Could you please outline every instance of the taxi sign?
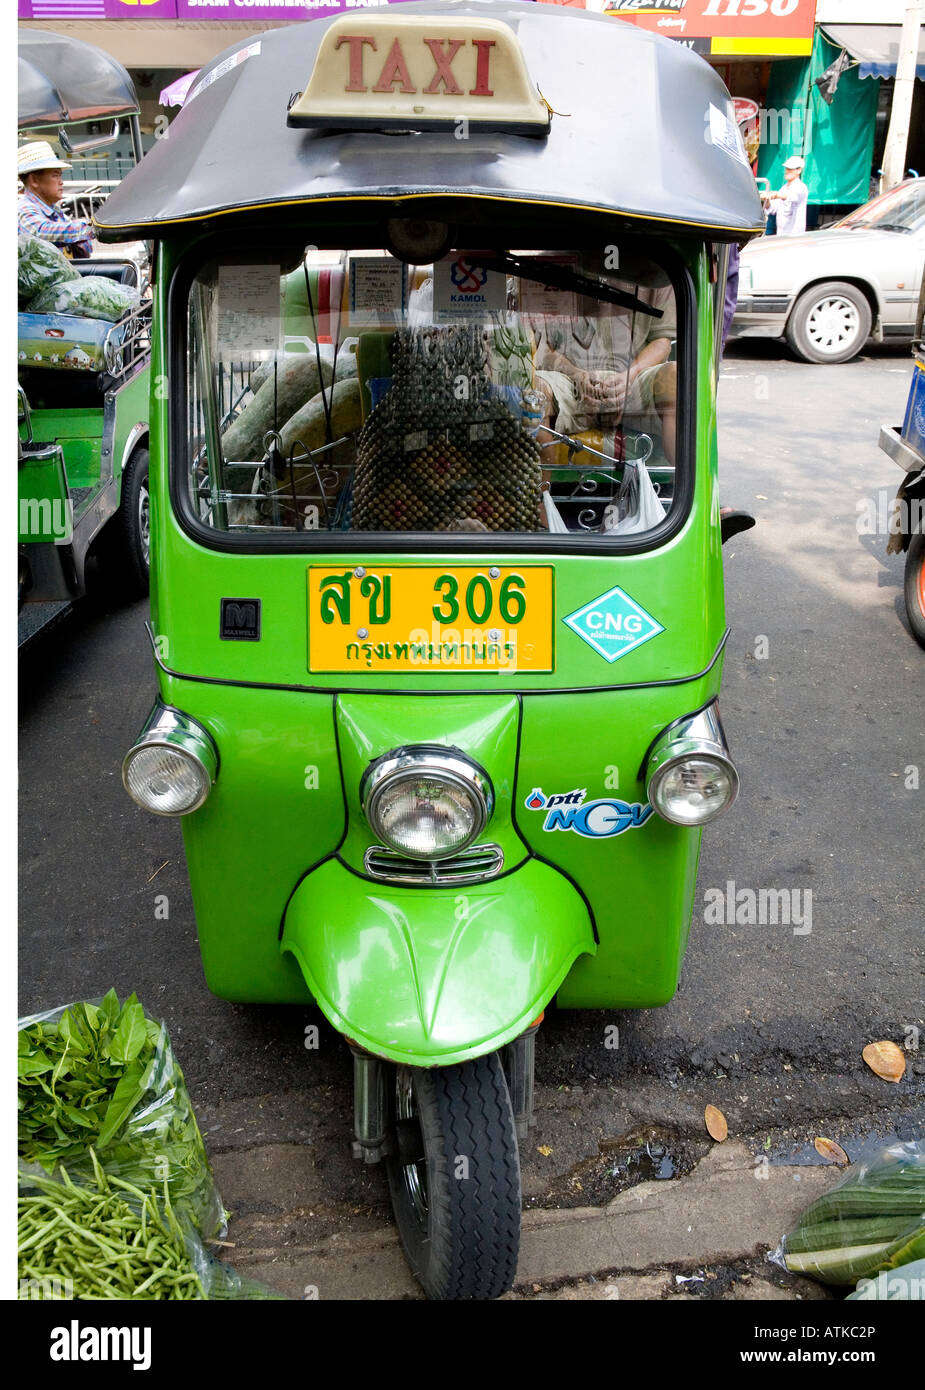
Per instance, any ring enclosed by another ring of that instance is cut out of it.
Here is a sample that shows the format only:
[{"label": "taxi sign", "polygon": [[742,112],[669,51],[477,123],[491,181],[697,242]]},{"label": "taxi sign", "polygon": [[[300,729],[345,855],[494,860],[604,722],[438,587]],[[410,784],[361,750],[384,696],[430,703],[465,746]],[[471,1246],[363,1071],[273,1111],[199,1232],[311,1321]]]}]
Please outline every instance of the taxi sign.
[{"label": "taxi sign", "polygon": [[468,124],[470,129],[546,135],[550,122],[550,109],[530,78],[516,36],[508,25],[493,19],[379,16],[354,14],[334,21],[324,34],[307,88],[294,99],[286,121],[290,127],[409,129],[428,130]]}]

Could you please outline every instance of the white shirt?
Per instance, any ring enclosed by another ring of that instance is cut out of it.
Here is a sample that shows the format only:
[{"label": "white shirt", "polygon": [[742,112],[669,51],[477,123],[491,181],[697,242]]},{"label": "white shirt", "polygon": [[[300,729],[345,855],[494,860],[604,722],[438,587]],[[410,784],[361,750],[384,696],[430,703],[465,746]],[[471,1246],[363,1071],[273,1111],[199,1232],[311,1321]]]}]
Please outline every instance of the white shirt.
[{"label": "white shirt", "polygon": [[808,188],[799,176],[786,186],[784,197],[771,199],[769,211],[777,216],[777,235],[797,235],[805,233],[808,196]]}]

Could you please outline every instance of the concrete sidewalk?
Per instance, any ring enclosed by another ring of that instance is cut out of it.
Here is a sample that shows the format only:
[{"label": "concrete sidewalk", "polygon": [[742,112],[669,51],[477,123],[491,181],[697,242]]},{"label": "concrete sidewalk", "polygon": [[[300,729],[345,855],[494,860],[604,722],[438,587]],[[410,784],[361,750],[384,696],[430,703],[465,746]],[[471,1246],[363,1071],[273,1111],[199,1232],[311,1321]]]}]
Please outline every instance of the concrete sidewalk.
[{"label": "concrete sidewalk", "polygon": [[[709,1297],[710,1267],[753,1262],[733,1291],[721,1281],[722,1297],[815,1298],[826,1296],[820,1286],[787,1275],[782,1288],[771,1282],[780,1272],[763,1257],[795,1223],[804,1208],[839,1178],[838,1168],[772,1165],[756,1158],[738,1141],[715,1145],[689,1175],[674,1180],[643,1182],[620,1193],[605,1207],[526,1211],[515,1291],[506,1297],[643,1298],[690,1297],[696,1282]],[[294,1299],[392,1300],[424,1297],[407,1270],[394,1227],[358,1233],[335,1233],[313,1244],[304,1208],[281,1209],[294,1188],[293,1145],[270,1145],[249,1152],[246,1164],[233,1152],[215,1157],[215,1176],[226,1203],[233,1211],[237,1192],[246,1193],[250,1213],[231,1220],[226,1255],[231,1265]],[[693,1282],[677,1281],[678,1272],[693,1270]]]}]

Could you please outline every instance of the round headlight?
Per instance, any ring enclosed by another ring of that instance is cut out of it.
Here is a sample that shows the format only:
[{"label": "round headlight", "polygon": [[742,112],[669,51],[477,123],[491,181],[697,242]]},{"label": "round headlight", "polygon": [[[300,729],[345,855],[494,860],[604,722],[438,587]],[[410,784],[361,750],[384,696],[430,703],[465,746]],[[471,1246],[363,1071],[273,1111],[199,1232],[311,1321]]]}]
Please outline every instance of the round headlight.
[{"label": "round headlight", "polygon": [[205,800],[211,785],[208,775],[198,760],[179,749],[162,746],[147,746],[129,755],[124,778],[127,791],[142,808],[163,815],[181,815],[195,809]]},{"label": "round headlight", "polygon": [[738,791],[738,777],[731,762],[710,755],[692,754],[663,765],[654,772],[648,787],[648,798],[658,813],[666,820],[684,826],[704,825],[721,815],[732,803]]},{"label": "round headlight", "polygon": [[128,793],[141,808],[165,816],[179,816],[197,810],[209,795],[218,770],[218,756],[215,744],[207,730],[179,711],[164,706],[157,701],[134,747],[125,756],[122,771],[123,783]]},{"label": "round headlight", "polygon": [[492,788],[487,775],[467,758],[451,749],[418,747],[387,754],[368,767],[361,789],[362,807],[372,830],[388,848],[416,859],[439,859],[462,851],[480,834],[492,811]]}]

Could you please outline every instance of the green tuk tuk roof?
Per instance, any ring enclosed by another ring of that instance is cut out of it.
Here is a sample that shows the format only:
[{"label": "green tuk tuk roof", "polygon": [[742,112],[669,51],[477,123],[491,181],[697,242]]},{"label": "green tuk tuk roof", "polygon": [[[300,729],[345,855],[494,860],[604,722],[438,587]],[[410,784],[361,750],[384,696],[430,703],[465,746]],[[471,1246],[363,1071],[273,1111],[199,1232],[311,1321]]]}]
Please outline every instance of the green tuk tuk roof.
[{"label": "green tuk tuk roof", "polygon": [[707,63],[683,46],[615,18],[520,0],[426,0],[358,14],[388,17],[400,35],[404,19],[500,21],[514,32],[531,79],[552,112],[548,135],[473,128],[461,136],[453,96],[447,96],[447,127],[398,134],[383,128],[299,128],[287,122],[289,104],[307,87],[324,33],[344,18],[317,19],[244,40],[221,55],[203,73],[168,133],[113,192],[94,220],[101,241],[167,235],[202,225],[252,224],[255,215],[344,200],[388,200],[393,217],[396,200],[457,197],[524,202],[560,208],[597,209],[644,221],[654,232],[691,231],[719,240],[743,240],[762,231],[764,222],[754,180],[736,127],[733,104],[722,81]]}]

